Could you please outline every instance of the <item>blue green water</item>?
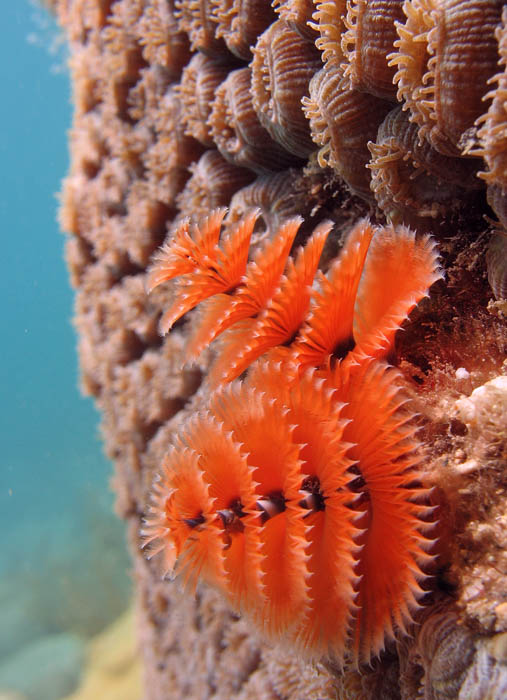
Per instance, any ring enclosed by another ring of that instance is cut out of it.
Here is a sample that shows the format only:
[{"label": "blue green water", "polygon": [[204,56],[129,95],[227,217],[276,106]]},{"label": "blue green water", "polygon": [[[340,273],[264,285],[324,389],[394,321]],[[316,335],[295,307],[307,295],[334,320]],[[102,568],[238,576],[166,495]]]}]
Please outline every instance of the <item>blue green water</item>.
[{"label": "blue green water", "polygon": [[73,298],[64,261],[64,236],[58,231],[56,194],[68,167],[67,136],[72,114],[69,76],[65,66],[65,48],[62,42],[57,52],[50,50],[59,40],[58,30],[45,11],[25,0],[2,4],[0,135],[0,211],[3,263],[0,279],[2,304],[0,383],[1,390],[0,551],[0,616],[3,604],[17,605],[27,613],[16,624],[15,633],[0,629],[0,660],[20,645],[20,625],[34,623],[30,638],[67,629],[89,635],[126,603],[128,587],[125,550],[121,526],[111,514],[113,499],[108,484],[112,469],[102,452],[98,428],[99,419],[91,400],[80,397],[75,334],[71,323]]}]

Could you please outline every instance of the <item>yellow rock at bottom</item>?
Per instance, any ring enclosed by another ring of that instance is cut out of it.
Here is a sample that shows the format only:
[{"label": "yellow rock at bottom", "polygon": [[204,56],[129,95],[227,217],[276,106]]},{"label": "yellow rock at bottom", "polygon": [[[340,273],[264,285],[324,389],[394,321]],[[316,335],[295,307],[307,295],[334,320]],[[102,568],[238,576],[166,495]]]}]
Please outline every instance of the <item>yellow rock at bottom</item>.
[{"label": "yellow rock at bottom", "polygon": [[134,614],[131,608],[90,642],[88,660],[85,668],[81,685],[77,691],[70,696],[66,700],[137,700],[141,697],[141,669],[140,660],[137,654],[134,627]]}]

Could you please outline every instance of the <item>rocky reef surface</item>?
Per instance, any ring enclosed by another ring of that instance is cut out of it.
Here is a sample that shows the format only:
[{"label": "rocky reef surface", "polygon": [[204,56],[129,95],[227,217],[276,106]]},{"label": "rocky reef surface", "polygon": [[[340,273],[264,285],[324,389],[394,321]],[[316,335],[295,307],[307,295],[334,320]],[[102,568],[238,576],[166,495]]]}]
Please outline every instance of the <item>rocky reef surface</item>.
[{"label": "rocky reef surface", "polygon": [[[505,55],[507,12],[494,0],[447,0],[288,2],[221,0],[56,0],[52,4],[69,41],[75,112],[70,136],[71,166],[62,190],[61,225],[67,236],[67,261],[75,293],[82,389],[97,400],[107,452],[114,461],[117,510],[127,524],[135,574],[139,646],[143,659],[146,697],[152,700],[171,698],[401,698],[503,698],[507,692],[507,534],[505,509],[507,446],[505,165]],[[163,564],[142,554],[140,533],[153,477],[182,421],[206,399],[205,379],[211,355],[207,350],[194,365],[182,368],[192,317],[178,322],[168,336],[159,335],[159,322],[171,295],[163,285],[147,295],[147,270],[157,249],[187,216],[199,218],[219,206],[229,206],[226,224],[233,225],[252,205],[262,210],[253,240],[268,238],[287,215],[306,217],[296,241],[300,244],[323,218],[335,222],[322,264],[334,256],[358,217],[408,224],[420,234],[430,232],[437,241],[445,274],[399,333],[391,361],[404,375],[420,425],[419,435],[425,449],[424,479],[437,513],[435,560],[423,605],[408,636],[399,633],[367,668],[339,670],[328,660],[308,662],[283,644],[267,644],[246,619],[231,611],[218,593],[200,584],[195,595],[162,578]]]}]

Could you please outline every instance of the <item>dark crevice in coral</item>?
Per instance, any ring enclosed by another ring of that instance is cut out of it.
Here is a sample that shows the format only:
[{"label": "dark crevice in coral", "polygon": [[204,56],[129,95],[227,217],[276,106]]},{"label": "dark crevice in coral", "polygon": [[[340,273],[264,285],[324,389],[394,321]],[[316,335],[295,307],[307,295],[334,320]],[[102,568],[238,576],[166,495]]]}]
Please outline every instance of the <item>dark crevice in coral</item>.
[{"label": "dark crevice in coral", "polygon": [[124,217],[127,213],[127,207],[125,202],[120,202],[116,203],[110,202],[105,205],[104,210],[104,214],[109,218],[116,217]]},{"label": "dark crevice in coral", "polygon": [[119,262],[107,266],[114,280],[114,284],[122,283],[126,277],[134,276],[145,273],[144,268],[131,260],[128,254],[123,254]]},{"label": "dark crevice in coral", "polygon": [[126,330],[125,333],[122,345],[123,353],[123,357],[119,358],[118,360],[120,364],[126,364],[132,362],[141,358],[146,348],[145,344],[135,331],[130,330]]},{"label": "dark crevice in coral", "polygon": [[97,176],[100,171],[101,167],[101,161],[98,162],[86,159],[83,159],[82,164],[82,169],[87,178],[91,180]]},{"label": "dark crevice in coral", "polygon": [[129,97],[132,90],[142,77],[142,70],[149,66],[144,59],[141,47],[137,46],[126,51],[122,57],[123,65],[123,72],[121,77],[114,80],[111,87],[113,94],[116,107],[116,113],[119,119],[127,124],[134,126],[138,121],[130,115],[130,110],[131,106]]}]

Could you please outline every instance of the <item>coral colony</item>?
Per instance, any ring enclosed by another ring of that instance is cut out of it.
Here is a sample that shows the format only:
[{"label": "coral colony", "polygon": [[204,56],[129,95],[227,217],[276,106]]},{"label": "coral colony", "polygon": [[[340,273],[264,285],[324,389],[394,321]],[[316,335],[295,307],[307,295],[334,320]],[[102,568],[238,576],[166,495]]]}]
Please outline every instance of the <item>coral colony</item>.
[{"label": "coral colony", "polygon": [[[148,697],[285,698],[443,698],[507,697],[505,638],[507,627],[505,488],[507,389],[505,385],[507,258],[506,103],[507,9],[501,0],[207,0],[49,0],[69,40],[75,111],[71,135],[71,167],[62,190],[61,225],[68,234],[67,259],[74,286],[82,385],[101,408],[106,448],[116,465],[117,511],[128,521]],[[164,574],[174,575],[182,585],[167,583]]]}]

